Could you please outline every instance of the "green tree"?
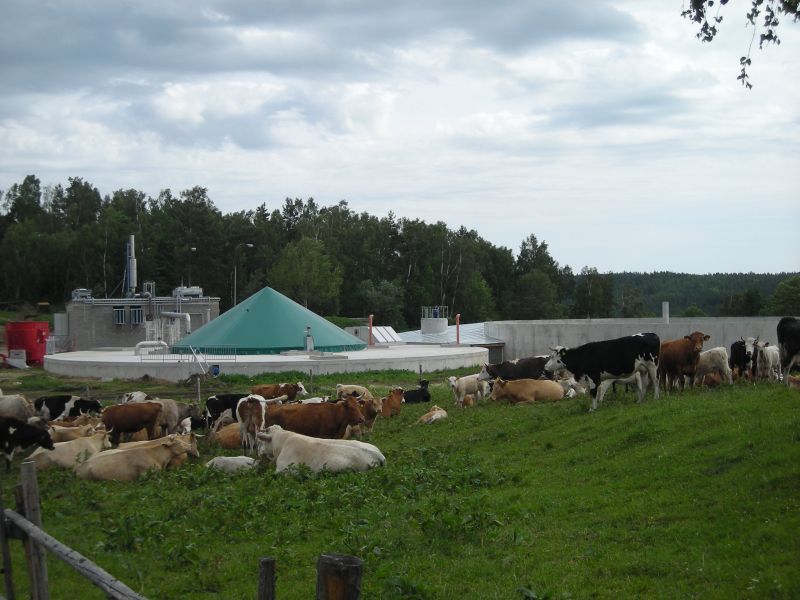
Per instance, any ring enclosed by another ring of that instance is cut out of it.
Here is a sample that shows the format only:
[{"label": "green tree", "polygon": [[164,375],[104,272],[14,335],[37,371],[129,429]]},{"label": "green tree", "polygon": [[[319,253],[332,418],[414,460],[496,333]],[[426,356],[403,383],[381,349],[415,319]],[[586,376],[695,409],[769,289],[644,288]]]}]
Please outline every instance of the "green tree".
[{"label": "green tree", "polygon": [[623,286],[620,302],[621,313],[623,318],[637,318],[645,316],[645,311],[640,290],[626,282]]},{"label": "green tree", "polygon": [[789,278],[779,283],[775,291],[768,304],[768,310],[770,314],[780,316],[790,316],[800,315],[800,275]]},{"label": "green tree", "polygon": [[727,297],[721,304],[718,310],[719,316],[753,316],[758,315],[763,306],[763,301],[758,290],[753,289],[749,289],[742,293],[734,294]]},{"label": "green tree", "polygon": [[575,300],[572,310],[572,316],[576,318],[605,318],[613,316],[614,304],[613,292],[614,288],[613,276],[609,274],[599,274],[596,268],[584,267],[576,283]]},{"label": "green tree", "polygon": [[518,279],[513,306],[514,318],[519,319],[532,320],[556,318],[560,316],[557,301],[557,288],[545,272],[534,270],[523,275]]},{"label": "green tree", "polygon": [[308,238],[302,238],[296,242],[289,243],[270,272],[270,279],[272,287],[292,298],[311,310],[323,314],[337,314],[342,279],[341,268],[328,256],[322,243]]},{"label": "green tree", "polygon": [[461,313],[463,322],[467,323],[494,320],[497,316],[496,306],[492,291],[487,282],[479,272],[473,272],[466,284],[462,295],[461,308],[456,311]]},{"label": "green tree", "polygon": [[407,327],[403,315],[403,290],[399,285],[393,282],[382,280],[375,284],[370,280],[363,280],[359,286],[359,294],[362,298],[365,314],[373,314],[375,325],[389,325],[401,331]]},{"label": "green tree", "polygon": [[705,312],[702,309],[695,305],[691,305],[682,311],[679,317],[703,317],[707,316]]}]

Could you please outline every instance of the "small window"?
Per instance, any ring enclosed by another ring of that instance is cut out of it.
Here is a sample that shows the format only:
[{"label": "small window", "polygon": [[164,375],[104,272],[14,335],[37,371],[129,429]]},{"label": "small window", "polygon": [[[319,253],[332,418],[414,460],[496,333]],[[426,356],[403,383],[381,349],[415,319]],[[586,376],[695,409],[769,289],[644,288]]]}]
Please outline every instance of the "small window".
[{"label": "small window", "polygon": [[144,322],[143,314],[143,310],[141,306],[131,306],[130,311],[130,321],[131,325],[140,325]]},{"label": "small window", "polygon": [[113,309],[113,317],[115,325],[124,325],[126,322],[126,312],[125,307],[121,306],[115,306]]}]

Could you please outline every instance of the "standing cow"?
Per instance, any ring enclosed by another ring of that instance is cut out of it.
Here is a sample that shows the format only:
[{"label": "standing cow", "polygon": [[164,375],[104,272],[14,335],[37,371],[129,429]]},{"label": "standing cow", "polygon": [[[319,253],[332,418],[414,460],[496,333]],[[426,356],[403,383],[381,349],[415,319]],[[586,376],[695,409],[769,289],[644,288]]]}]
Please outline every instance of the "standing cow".
[{"label": "standing cow", "polygon": [[794,317],[783,317],[779,322],[777,326],[777,333],[780,363],[783,379],[787,386],[789,385],[789,376],[792,366],[796,364],[800,364],[800,320]]},{"label": "standing cow", "polygon": [[698,362],[705,342],[711,337],[699,331],[696,331],[680,339],[662,342],[658,368],[659,381],[663,382],[666,392],[669,392],[675,382],[683,390],[685,386],[684,377],[688,377],[690,388],[693,384]]},{"label": "standing cow", "polygon": [[577,381],[584,377],[589,379],[593,400],[590,410],[594,411],[608,389],[614,382],[629,383],[636,383],[639,403],[643,399],[648,379],[654,386],[656,400],[659,396],[657,381],[656,366],[659,359],[660,347],[659,337],[654,333],[641,333],[610,340],[588,343],[572,349],[557,347],[552,349],[552,353],[545,366],[546,370],[554,372],[560,369],[566,369],[572,373]]},{"label": "standing cow", "polygon": [[45,429],[28,423],[12,417],[0,417],[0,446],[6,462],[6,471],[10,471],[11,460],[16,449],[24,449],[34,445],[50,450],[54,450],[54,445],[50,435]]}]

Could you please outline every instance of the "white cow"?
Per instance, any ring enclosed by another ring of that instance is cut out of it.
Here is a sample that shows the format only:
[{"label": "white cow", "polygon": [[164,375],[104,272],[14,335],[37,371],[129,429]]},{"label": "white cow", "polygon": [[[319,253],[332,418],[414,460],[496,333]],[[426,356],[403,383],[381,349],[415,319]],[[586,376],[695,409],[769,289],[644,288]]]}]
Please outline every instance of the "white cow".
[{"label": "white cow", "polygon": [[456,406],[463,406],[464,397],[468,394],[472,394],[476,401],[483,401],[489,392],[489,385],[487,381],[479,379],[480,373],[479,374],[469,375],[458,378],[452,376],[448,378],[448,383],[453,391]]},{"label": "white cow", "polygon": [[47,469],[52,467],[73,468],[79,463],[98,453],[111,448],[111,443],[106,432],[98,432],[93,435],[80,438],[70,441],[55,443],[53,451],[38,447],[29,458],[34,461],[36,468],[40,470]]},{"label": "white cow", "polygon": [[315,472],[326,470],[332,472],[355,471],[365,471],[373,467],[385,465],[386,459],[376,446],[355,440],[327,439],[316,438],[285,430],[277,425],[272,425],[266,431],[257,433],[258,453],[276,464],[276,472],[282,472],[294,465],[305,465]]},{"label": "white cow", "polygon": [[132,402],[144,402],[152,399],[150,395],[142,391],[132,391],[124,394],[117,402],[117,404],[124,404]]},{"label": "white cow", "polygon": [[237,456],[233,457],[223,456],[219,456],[213,458],[204,465],[208,468],[215,468],[227,473],[233,473],[238,471],[250,469],[254,467],[256,463],[256,459],[246,456]]},{"label": "white cow", "polygon": [[426,413],[419,418],[416,423],[419,424],[430,424],[439,420],[447,418],[448,416],[447,412],[443,409],[437,406],[439,405],[434,405],[428,413]]},{"label": "white cow", "polygon": [[757,379],[773,380],[777,381],[780,377],[780,358],[778,346],[773,346],[768,343],[757,343],[755,347],[757,355]]},{"label": "white cow", "polygon": [[19,394],[13,394],[15,395],[0,396],[0,416],[16,418],[21,421],[25,422],[34,417],[36,413],[34,404],[24,396]]},{"label": "white cow", "polygon": [[189,443],[185,442],[174,435],[153,441],[158,443],[151,446],[144,446],[110,450],[93,455],[85,462],[78,464],[75,469],[76,474],[80,479],[99,480],[131,481],[138,478],[150,469],[163,470],[172,459],[182,454],[188,453],[194,456],[198,456]]},{"label": "white cow", "polygon": [[694,385],[700,385],[707,374],[714,373],[718,373],[726,379],[731,386],[733,382],[732,372],[729,365],[728,351],[722,346],[703,351],[700,354],[695,372]]}]

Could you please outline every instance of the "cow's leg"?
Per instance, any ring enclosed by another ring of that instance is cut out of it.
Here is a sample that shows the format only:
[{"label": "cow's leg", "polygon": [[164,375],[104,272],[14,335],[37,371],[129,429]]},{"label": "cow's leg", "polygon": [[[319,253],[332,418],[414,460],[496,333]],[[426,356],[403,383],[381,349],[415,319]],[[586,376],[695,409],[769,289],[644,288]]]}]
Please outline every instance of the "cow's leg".
[{"label": "cow's leg", "polygon": [[592,410],[595,410],[597,406],[597,403],[602,402],[604,396],[609,387],[613,386],[613,380],[603,380],[598,387],[597,394],[593,402],[593,406]]},{"label": "cow's leg", "polygon": [[644,364],[650,381],[653,385],[654,389],[654,398],[657,400],[659,397],[659,387],[657,373],[657,367],[653,361],[646,361]]},{"label": "cow's leg", "polygon": [[640,371],[636,370],[634,374],[637,394],[637,402],[641,403],[644,397],[646,389],[646,385],[647,379],[643,380]]}]

